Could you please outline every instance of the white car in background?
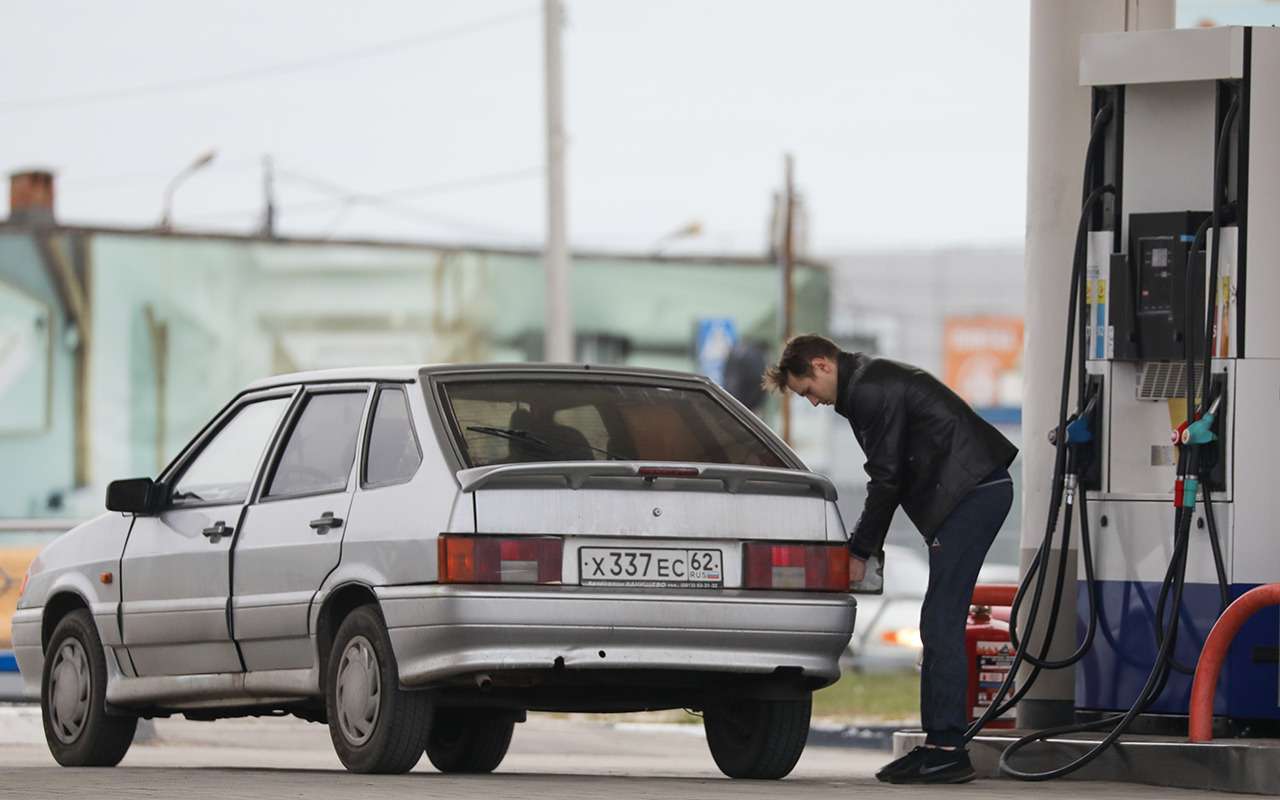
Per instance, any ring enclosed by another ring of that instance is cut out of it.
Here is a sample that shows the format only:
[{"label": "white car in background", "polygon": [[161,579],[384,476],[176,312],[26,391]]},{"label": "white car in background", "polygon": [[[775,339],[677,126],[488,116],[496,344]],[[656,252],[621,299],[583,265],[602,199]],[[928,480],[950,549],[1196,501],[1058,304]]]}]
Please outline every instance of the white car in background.
[{"label": "white car in background", "polygon": [[[919,627],[920,615],[929,575],[928,550],[923,544],[916,547],[885,545],[883,594],[860,596],[857,620],[848,648],[841,661],[843,668],[861,671],[883,671],[917,668],[922,650]],[[1018,580],[1018,566],[993,562],[983,565],[977,583],[1017,584]]]},{"label": "white car in background", "polygon": [[348,770],[404,773],[425,754],[445,772],[487,772],[503,761],[515,724],[530,710],[610,712],[678,708],[701,709],[713,759],[730,777],[779,778],[790,772],[806,744],[813,691],[835,682],[854,621],[845,532],[829,479],[808,471],[789,448],[733,398],[705,378],[651,370],[540,365],[488,365],[351,369],[282,376],[257,382],[235,396],[159,476],[112,483],[105,514],[57,538],[33,562],[14,619],[15,651],[27,688],[41,698],[48,747],[63,765],[114,765],[129,748],[138,719],[179,713],[197,719],[289,713],[328,725],[335,750]]}]

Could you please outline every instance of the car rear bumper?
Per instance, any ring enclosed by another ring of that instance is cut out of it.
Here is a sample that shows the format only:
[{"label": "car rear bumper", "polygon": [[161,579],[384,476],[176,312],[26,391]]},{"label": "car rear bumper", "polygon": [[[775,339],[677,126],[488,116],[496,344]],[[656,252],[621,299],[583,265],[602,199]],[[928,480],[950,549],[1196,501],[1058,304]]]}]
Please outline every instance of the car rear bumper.
[{"label": "car rear bumper", "polygon": [[606,590],[583,587],[476,587],[413,585],[377,589],[404,685],[429,686],[471,675],[542,669],[593,670],[612,669],[735,673],[765,675],[780,670],[799,673],[818,686],[839,678],[839,657],[850,639],[857,603],[848,595],[722,590],[654,594],[653,590]]}]

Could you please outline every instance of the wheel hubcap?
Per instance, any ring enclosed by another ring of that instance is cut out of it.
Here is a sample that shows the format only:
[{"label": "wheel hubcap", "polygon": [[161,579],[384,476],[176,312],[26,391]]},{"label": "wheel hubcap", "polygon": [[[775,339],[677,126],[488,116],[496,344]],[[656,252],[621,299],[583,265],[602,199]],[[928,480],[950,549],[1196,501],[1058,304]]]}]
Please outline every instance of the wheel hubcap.
[{"label": "wheel hubcap", "polygon": [[55,654],[50,674],[49,716],[55,735],[63,744],[72,744],[79,738],[85,726],[89,712],[91,692],[90,673],[87,656],[80,642],[75,639],[66,639]]},{"label": "wheel hubcap", "polygon": [[336,688],[336,703],[339,726],[345,738],[354,745],[364,744],[372,735],[379,716],[381,693],[380,671],[376,655],[369,641],[364,636],[357,636],[350,640],[343,652],[337,669]]}]

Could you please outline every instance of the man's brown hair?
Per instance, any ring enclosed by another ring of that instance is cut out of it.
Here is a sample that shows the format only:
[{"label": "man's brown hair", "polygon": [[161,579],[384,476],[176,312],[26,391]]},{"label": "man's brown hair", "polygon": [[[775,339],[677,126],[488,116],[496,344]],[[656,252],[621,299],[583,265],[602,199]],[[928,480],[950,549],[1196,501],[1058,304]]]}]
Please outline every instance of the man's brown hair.
[{"label": "man's brown hair", "polygon": [[819,357],[825,357],[834,361],[840,353],[840,348],[831,339],[815,334],[804,334],[788,339],[778,363],[768,367],[762,377],[762,386],[768,391],[786,392],[788,376],[806,377],[812,374],[812,360]]}]

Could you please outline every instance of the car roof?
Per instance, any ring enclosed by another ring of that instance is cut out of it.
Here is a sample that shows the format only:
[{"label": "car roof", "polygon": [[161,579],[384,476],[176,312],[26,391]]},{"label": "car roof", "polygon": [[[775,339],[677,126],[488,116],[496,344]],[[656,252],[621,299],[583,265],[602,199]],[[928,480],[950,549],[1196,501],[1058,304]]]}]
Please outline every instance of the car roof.
[{"label": "car roof", "polygon": [[413,382],[423,375],[478,372],[491,374],[500,373],[561,372],[636,376],[709,382],[705,377],[690,373],[668,370],[638,367],[568,363],[515,362],[511,363],[483,363],[427,364],[354,367],[304,371],[271,376],[250,383],[243,391],[252,391],[275,387],[300,384],[375,381],[398,382]]},{"label": "car roof", "polygon": [[323,383],[369,381],[408,382],[415,380],[422,369],[422,365],[393,365],[387,366],[352,367],[304,371],[276,375],[254,381],[245,387],[246,391],[303,383]]}]

